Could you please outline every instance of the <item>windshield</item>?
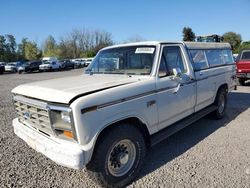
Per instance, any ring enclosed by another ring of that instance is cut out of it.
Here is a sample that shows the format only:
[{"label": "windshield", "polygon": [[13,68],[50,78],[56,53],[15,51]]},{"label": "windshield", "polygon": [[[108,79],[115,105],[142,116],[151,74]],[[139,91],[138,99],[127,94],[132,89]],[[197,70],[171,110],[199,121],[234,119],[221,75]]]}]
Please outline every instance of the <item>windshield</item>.
[{"label": "windshield", "polygon": [[153,64],[155,53],[155,46],[131,46],[129,47],[123,47],[115,48],[104,50],[98,53],[98,54],[91,65],[90,66],[86,71],[86,73],[92,72],[90,73],[112,74],[121,74],[144,75],[150,75]]},{"label": "windshield", "polygon": [[250,60],[250,51],[246,51],[242,53],[241,60]]},{"label": "windshield", "polygon": [[42,63],[45,64],[50,64],[51,62],[47,60],[43,60]]}]

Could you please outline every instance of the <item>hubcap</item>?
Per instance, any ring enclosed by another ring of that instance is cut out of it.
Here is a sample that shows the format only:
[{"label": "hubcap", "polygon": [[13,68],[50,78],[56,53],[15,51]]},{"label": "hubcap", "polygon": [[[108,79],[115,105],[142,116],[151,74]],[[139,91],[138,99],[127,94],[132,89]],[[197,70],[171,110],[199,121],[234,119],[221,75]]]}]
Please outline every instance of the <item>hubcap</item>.
[{"label": "hubcap", "polygon": [[225,99],[224,95],[220,95],[219,102],[218,111],[220,114],[223,113],[225,106]]},{"label": "hubcap", "polygon": [[125,139],[120,141],[114,146],[113,146],[109,154],[108,159],[108,172],[114,176],[119,177],[125,175],[132,167],[135,161],[136,155],[136,150],[135,146],[133,142],[127,139]]}]

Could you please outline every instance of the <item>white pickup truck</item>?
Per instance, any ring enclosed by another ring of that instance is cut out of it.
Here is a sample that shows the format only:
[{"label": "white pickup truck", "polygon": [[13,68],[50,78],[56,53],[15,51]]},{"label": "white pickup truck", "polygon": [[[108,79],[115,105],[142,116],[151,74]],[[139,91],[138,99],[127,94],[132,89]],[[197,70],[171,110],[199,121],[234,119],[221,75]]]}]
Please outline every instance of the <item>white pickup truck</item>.
[{"label": "white pickup truck", "polygon": [[140,42],[142,43],[125,44],[108,47],[101,50],[83,75],[62,78],[20,85],[12,90],[14,103],[18,116],[13,122],[15,134],[24,140],[28,145],[57,163],[70,168],[79,169],[86,167],[90,177],[96,179],[101,185],[121,187],[126,185],[134,179],[142,166],[148,148],[202,117],[212,113],[215,118],[223,118],[227,105],[227,93],[235,87],[235,79],[236,69],[229,43],[163,42]]}]

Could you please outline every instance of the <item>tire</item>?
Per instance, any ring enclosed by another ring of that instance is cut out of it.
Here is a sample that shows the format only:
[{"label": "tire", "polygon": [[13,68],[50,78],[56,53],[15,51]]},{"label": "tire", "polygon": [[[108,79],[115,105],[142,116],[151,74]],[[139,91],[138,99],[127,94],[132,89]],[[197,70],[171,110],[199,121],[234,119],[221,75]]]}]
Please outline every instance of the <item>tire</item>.
[{"label": "tire", "polygon": [[123,187],[130,183],[138,174],[141,168],[145,158],[146,152],[146,146],[144,138],[141,132],[135,127],[131,125],[127,124],[122,124],[113,128],[104,134],[100,139],[95,148],[92,158],[91,162],[86,166],[89,177],[100,185],[107,187]]},{"label": "tire", "polygon": [[245,79],[243,78],[239,78],[238,79],[237,78],[239,85],[244,86],[245,84]]},{"label": "tire", "polygon": [[222,119],[224,117],[227,107],[227,92],[225,88],[221,88],[217,93],[216,98],[214,104],[219,107],[212,113],[212,114],[215,119]]}]

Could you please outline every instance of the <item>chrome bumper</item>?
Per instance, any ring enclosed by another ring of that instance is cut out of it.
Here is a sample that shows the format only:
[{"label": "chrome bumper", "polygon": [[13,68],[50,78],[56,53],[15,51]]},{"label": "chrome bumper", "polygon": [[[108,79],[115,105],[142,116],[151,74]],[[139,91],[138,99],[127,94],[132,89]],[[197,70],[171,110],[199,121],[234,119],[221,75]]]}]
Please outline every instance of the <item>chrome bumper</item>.
[{"label": "chrome bumper", "polygon": [[85,151],[81,149],[79,145],[75,143],[71,143],[68,141],[60,140],[62,139],[51,138],[42,134],[38,132],[34,129],[23,124],[19,122],[18,118],[15,118],[12,123],[14,128],[14,130],[15,134],[27,143],[30,147],[43,154],[58,164],[67,167],[75,169],[82,169],[84,166],[84,161]]}]

